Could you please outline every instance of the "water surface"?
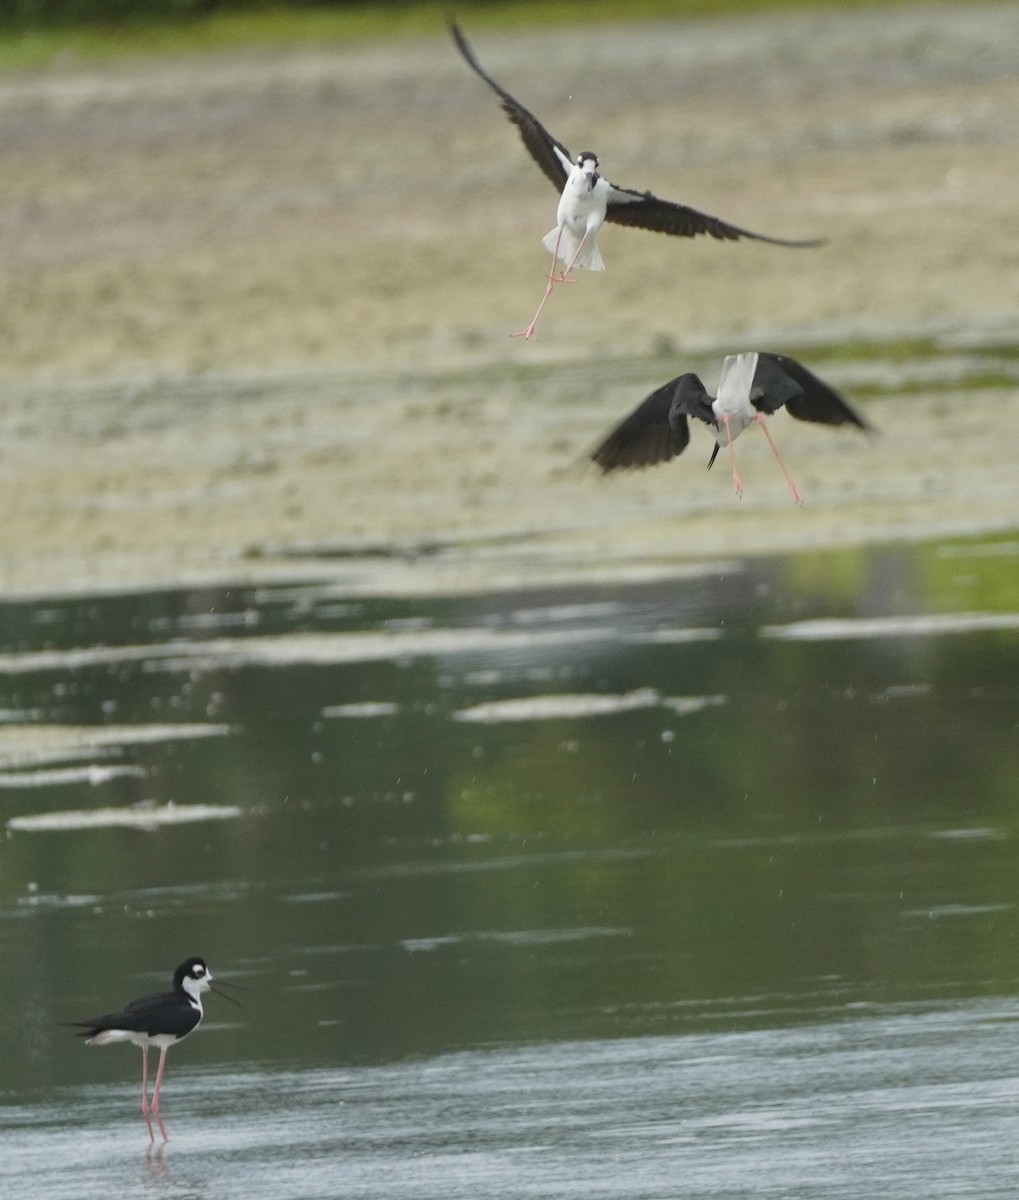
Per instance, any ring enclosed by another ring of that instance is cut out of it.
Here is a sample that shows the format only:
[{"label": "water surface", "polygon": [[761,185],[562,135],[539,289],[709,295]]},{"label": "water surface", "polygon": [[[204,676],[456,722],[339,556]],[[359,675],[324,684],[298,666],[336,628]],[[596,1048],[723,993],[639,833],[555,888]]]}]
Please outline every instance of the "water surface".
[{"label": "water surface", "polygon": [[[1019,629],[1014,538],[719,563],[682,582],[434,599],[350,599],[331,584],[166,592],[4,605],[0,617],[0,810],[8,826],[0,884],[4,1003],[1,1174],[11,1195],[58,1197],[158,1191],[184,1196],[1001,1196],[1014,1194],[1019,828],[1015,796]],[[242,1011],[209,997],[203,1029],[171,1054],[163,1105],[171,1146],[151,1156],[136,1105],[137,1051],[86,1048],[58,1024],[161,986],[176,962],[194,952],[248,989]]]}]

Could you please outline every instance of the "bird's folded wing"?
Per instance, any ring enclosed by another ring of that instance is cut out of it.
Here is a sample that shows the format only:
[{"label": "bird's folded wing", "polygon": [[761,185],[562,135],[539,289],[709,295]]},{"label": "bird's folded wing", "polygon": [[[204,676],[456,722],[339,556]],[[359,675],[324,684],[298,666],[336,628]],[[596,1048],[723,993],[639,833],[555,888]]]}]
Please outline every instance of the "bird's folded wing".
[{"label": "bird's folded wing", "polygon": [[[97,1019],[91,1026],[98,1029],[116,1029],[152,1035],[158,1033],[181,1036],[191,1031],[197,1023],[198,1015],[195,1010],[183,1004],[167,1007],[157,1004],[142,1006],[135,1002],[122,1012]],[[164,998],[153,996],[152,1000]],[[84,1025],[84,1021],[75,1024]]]},{"label": "bird's folded wing", "polygon": [[165,1005],[173,1002],[176,997],[175,992],[161,992],[148,994],[130,1001],[125,1007],[124,1012],[129,1013],[145,1011],[157,1006]]},{"label": "bird's folded wing", "polygon": [[113,1013],[86,1020],[70,1022],[66,1024],[86,1030],[81,1036],[91,1036],[97,1033],[110,1030],[120,1030],[138,1033],[148,1033],[152,1024],[150,1010],[125,1011]]},{"label": "bird's folded wing", "polygon": [[[135,1032],[150,1032],[153,1026],[153,1015],[159,1013],[163,1021],[167,1021],[167,1015],[176,1012],[173,1002],[176,998],[174,993],[163,992],[145,995],[129,1002],[122,1011],[103,1015],[95,1018],[67,1023],[88,1030],[119,1029]],[[179,1025],[190,1029],[192,1023],[189,1007],[181,1005]],[[163,1031],[172,1033],[178,1030],[171,1028]]]}]

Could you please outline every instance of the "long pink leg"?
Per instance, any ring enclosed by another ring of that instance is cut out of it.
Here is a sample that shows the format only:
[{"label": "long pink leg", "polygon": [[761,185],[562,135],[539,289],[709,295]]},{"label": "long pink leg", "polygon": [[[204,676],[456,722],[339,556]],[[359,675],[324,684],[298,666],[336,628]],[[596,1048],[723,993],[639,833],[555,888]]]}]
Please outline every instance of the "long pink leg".
[{"label": "long pink leg", "polygon": [[142,1046],[142,1082],[141,1111],[147,1126],[150,1138],[150,1142],[154,1142],[154,1134],[149,1114],[150,1110],[147,1093],[148,1075],[148,1046]]},{"label": "long pink leg", "polygon": [[159,1113],[159,1095],[164,1072],[167,1048],[163,1046],[160,1050],[160,1054],[150,1109],[158,1124],[164,1143],[169,1141],[168,1135]]},{"label": "long pink leg", "polygon": [[586,229],[584,234],[571,261],[566,269],[562,274],[560,278],[560,282],[573,282],[567,278],[577,261],[590,233],[590,229]]},{"label": "long pink leg", "polygon": [[538,307],[529,325],[523,330],[515,332],[510,336],[517,337],[522,337],[526,340],[535,337],[535,326],[544,306],[548,299],[556,282],[572,282],[565,279],[564,275],[557,279],[555,277],[555,266],[559,256],[559,250],[562,234],[562,227],[560,226],[558,232],[554,252],[553,250],[551,271],[547,278],[546,290]]},{"label": "long pink leg", "polygon": [[741,497],[743,489],[740,477],[737,471],[734,450],[734,443],[731,431],[730,417],[724,414],[722,419],[726,429],[728,447],[730,458],[732,474],[735,492],[737,497]]},{"label": "long pink leg", "polygon": [[763,414],[757,413],[755,417],[766,437],[785,478],[795,502],[802,507],[803,501],[780,455],[767,427]]},{"label": "long pink leg", "polygon": [[550,273],[547,277],[550,283],[573,283],[574,281],[566,277],[568,273],[569,268],[562,270],[556,276],[556,264],[559,260],[559,251],[562,237],[563,227],[559,227],[554,251],[552,257],[552,263]]}]

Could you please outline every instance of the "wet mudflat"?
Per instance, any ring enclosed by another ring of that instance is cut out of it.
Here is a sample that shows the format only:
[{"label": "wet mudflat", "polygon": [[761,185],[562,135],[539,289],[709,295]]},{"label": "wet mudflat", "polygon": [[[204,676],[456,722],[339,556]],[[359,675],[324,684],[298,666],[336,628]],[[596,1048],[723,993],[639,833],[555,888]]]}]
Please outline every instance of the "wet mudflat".
[{"label": "wet mudflat", "polygon": [[[295,551],[333,547],[349,557],[343,581],[385,595],[635,575],[684,558],[1013,528],[1017,510],[1015,392],[1017,137],[1019,19],[1010,3],[981,3],[578,27],[556,42],[556,71],[549,71],[547,30],[469,31],[485,64],[568,145],[598,149],[606,175],[777,236],[828,238],[818,251],[671,239],[615,226],[601,240],[608,269],[553,296],[536,345],[509,338],[534,311],[547,264],[539,239],[552,222],[556,198],[486,89],[464,64],[437,16],[435,36],[95,64],[68,58],[6,77],[0,90],[0,288],[4,335],[0,380],[0,593],[41,594],[321,575],[321,561],[298,564]],[[797,514],[763,444],[746,450],[744,502],[736,506],[700,435],[676,469],[606,484],[574,467],[593,442],[655,386],[687,369],[714,385],[722,355],[747,348],[795,354],[848,394],[884,434],[875,444],[778,420],[774,432],[807,503]],[[364,574],[350,557],[364,546],[389,550]]]},{"label": "wet mudflat", "polygon": [[[1014,1185],[1017,868],[1015,540],[1000,538],[723,562],[678,581],[422,599],[342,597],[333,582],[121,595],[5,604],[0,749],[6,822],[0,946],[4,959],[3,1176],[13,1195],[130,1195],[513,1196],[1005,1196]],[[160,986],[175,961],[195,951],[247,988],[244,1011],[208,998],[206,1025],[172,1054],[164,1101],[171,1146],[151,1158],[136,1107],[137,1050],[85,1048],[56,1024]]]},{"label": "wet mudflat", "polygon": [[1019,508],[1019,423],[1011,419],[1019,380],[1019,355],[1012,326],[977,318],[919,336],[763,344],[797,356],[862,410],[877,435],[805,424],[778,412],[769,427],[805,502],[797,508],[760,430],[751,429],[735,444],[744,493],[736,499],[725,455],[706,471],[713,438],[699,421],[681,458],[653,469],[604,477],[585,455],[644,395],[685,370],[696,370],[713,391],[729,340],[702,351],[553,364],[477,365],[467,370],[386,369],[283,375],[9,387],[0,413],[2,594],[43,596],[165,586],[332,579],[338,596],[449,593],[681,577],[704,562],[738,555],[1014,529]]}]

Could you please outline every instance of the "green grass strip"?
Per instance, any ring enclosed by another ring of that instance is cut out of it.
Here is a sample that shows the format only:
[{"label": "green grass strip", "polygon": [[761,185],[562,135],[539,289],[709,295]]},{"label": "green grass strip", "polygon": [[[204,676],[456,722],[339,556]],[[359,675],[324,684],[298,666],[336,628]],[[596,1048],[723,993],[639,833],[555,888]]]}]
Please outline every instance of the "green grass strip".
[{"label": "green grass strip", "polygon": [[341,6],[328,8],[271,6],[247,11],[223,12],[192,20],[139,19],[116,25],[38,25],[20,29],[0,22],[0,69],[25,69],[80,60],[91,62],[149,56],[385,38],[435,35],[443,29],[449,12],[470,30],[567,26],[579,23],[720,17],[769,12],[901,6],[907,0],[680,0],[524,0],[502,4],[410,3]]}]

